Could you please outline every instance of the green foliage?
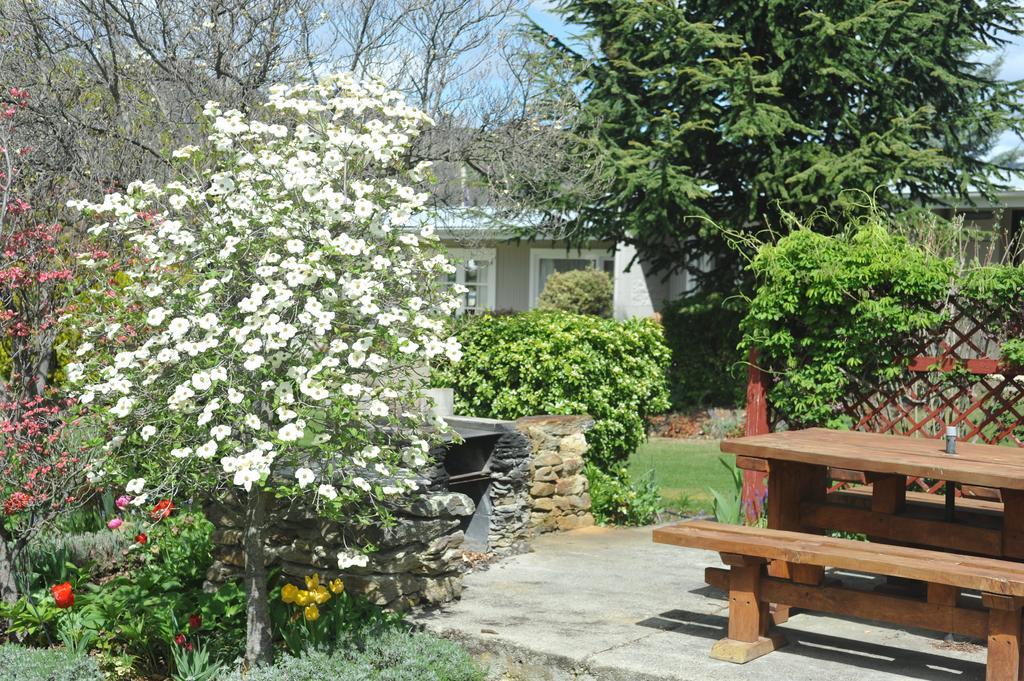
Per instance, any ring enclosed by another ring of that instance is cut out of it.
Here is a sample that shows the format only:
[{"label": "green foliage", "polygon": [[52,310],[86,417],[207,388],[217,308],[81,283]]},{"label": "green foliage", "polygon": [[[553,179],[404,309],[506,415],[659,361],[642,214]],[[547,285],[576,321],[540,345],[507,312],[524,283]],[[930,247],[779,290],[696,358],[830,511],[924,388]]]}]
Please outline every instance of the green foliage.
[{"label": "green foliage", "polygon": [[618,466],[608,474],[592,464],[587,464],[584,470],[589,482],[589,490],[592,502],[592,512],[598,524],[641,526],[653,523],[664,508],[659,488],[650,471],[635,481],[624,466]]},{"label": "green foliage", "polygon": [[742,471],[736,467],[735,462],[730,459],[720,458],[720,462],[730,473],[733,484],[732,488],[721,491],[713,488],[709,490],[714,498],[713,511],[718,522],[737,525],[742,524],[743,517],[742,508],[742,498],[743,476]]},{"label": "green foliage", "polygon": [[340,642],[361,642],[374,637],[379,633],[403,626],[404,614],[385,610],[361,596],[353,596],[346,591],[336,595],[332,594],[328,602],[318,604],[318,617],[313,621],[308,621],[303,615],[303,605],[285,602],[280,595],[287,582],[283,582],[271,590],[269,609],[275,637],[280,637],[289,653],[296,654],[311,648],[334,647]]},{"label": "green foliage", "polygon": [[73,534],[58,532],[47,533],[36,538],[29,547],[29,558],[33,571],[31,584],[35,589],[69,580],[77,570],[77,566],[88,566],[92,570],[100,572],[109,572],[123,560],[123,553],[132,544],[132,538],[125,532],[115,532],[105,529],[101,531]]},{"label": "green foliage", "polygon": [[454,388],[457,414],[507,419],[540,414],[590,414],[597,423],[588,434],[588,460],[607,471],[628,457],[645,438],[645,417],[668,409],[665,371],[670,357],[659,325],[651,320],[636,319],[620,322],[588,316],[542,311],[505,316],[484,315],[467,320],[457,332],[465,354],[458,365],[440,368],[433,376],[434,385]]},{"label": "green foliage", "polygon": [[70,610],[62,615],[57,626],[58,638],[67,650],[76,656],[86,655],[89,649],[98,636],[98,632],[102,624],[102,619],[95,608],[79,608]]},{"label": "green foliage", "polygon": [[743,323],[743,349],[755,347],[760,350],[759,364],[773,374],[768,400],[792,428],[814,425],[844,427],[839,406],[859,376],[880,382],[901,377],[921,335],[938,328],[946,318],[943,309],[954,272],[953,261],[928,255],[901,236],[890,234],[883,217],[876,214],[852,221],[849,230],[832,237],[799,228],[773,245],[764,245],[749,266],[759,285]]},{"label": "green foliage", "polygon": [[172,646],[172,653],[174,664],[174,672],[172,676],[173,681],[213,681],[226,671],[226,665],[211,657],[209,650],[200,642],[190,650],[181,646]]},{"label": "green foliage", "polygon": [[611,277],[605,272],[592,269],[555,272],[548,278],[538,299],[538,309],[552,310],[610,318],[613,311],[613,286]]},{"label": "green foliage", "polygon": [[49,648],[40,649],[14,644],[0,645],[0,678],[21,681],[103,681],[103,677],[94,659],[74,654],[66,650]]},{"label": "green foliage", "polygon": [[334,681],[483,681],[485,673],[457,644],[425,633],[410,633],[402,629],[392,629],[381,633],[366,642],[365,646],[341,648],[332,652],[310,649],[298,656],[284,655],[272,666],[254,668],[244,675],[240,671],[224,677],[222,681],[307,681],[311,679],[330,679]]},{"label": "green foliage", "polygon": [[244,674],[238,671],[223,677],[221,681],[306,681],[310,679],[329,679],[333,681],[366,681],[374,678],[374,670],[364,662],[356,662],[344,651],[330,652],[312,649],[308,650],[297,656],[285,654],[273,665],[254,667]]},{"label": "green foliage", "polygon": [[959,299],[970,301],[979,319],[984,319],[991,332],[1004,340],[1001,349],[1002,358],[1011,364],[1024,367],[1024,266],[1014,267],[996,265],[972,269],[960,283]]},{"label": "green foliage", "polygon": [[669,376],[672,408],[682,410],[697,407],[733,407],[743,403],[746,383],[746,373],[738,347],[742,338],[738,325],[745,311],[745,303],[738,297],[730,297],[717,293],[704,293],[684,297],[667,304],[662,313],[665,338],[672,354]]},{"label": "green foliage", "polygon": [[988,151],[1003,129],[1019,129],[1023,101],[1019,82],[999,79],[999,64],[980,57],[1021,36],[1023,14],[1014,1],[938,0],[914,3],[888,0],[761,1],[561,0],[555,5],[567,25],[580,27],[577,39],[567,45],[537,26],[536,37],[553,54],[544,67],[566,58],[569,68],[549,74],[538,69],[538,76],[555,81],[574,77],[575,87],[562,89],[583,103],[579,126],[574,130],[579,154],[597,158],[599,198],[583,203],[555,192],[551,212],[574,215],[574,239],[628,240],[637,247],[641,258],[663,270],[689,265],[694,276],[701,276],[701,256],[709,255],[713,268],[705,289],[728,291],[734,287],[740,260],[709,220],[731,230],[757,234],[784,212],[804,216],[836,204],[845,189],[873,193],[885,208],[901,212],[936,194],[965,199],[976,189],[991,199],[1006,175]]},{"label": "green foliage", "polygon": [[[244,593],[239,583],[230,581],[211,594],[202,590],[205,573],[211,562],[211,524],[200,515],[180,512],[147,528],[129,528],[127,524],[116,533],[132,537],[138,529],[145,529],[149,540],[144,546],[133,543],[122,558],[119,573],[102,584],[89,581],[87,571],[68,562],[68,578],[74,586],[75,604],[71,610],[57,610],[48,590],[49,582],[44,582],[29,595],[10,605],[0,604],[0,619],[11,619],[9,632],[26,638],[31,643],[42,645],[57,637],[70,647],[97,649],[106,662],[121,661],[125,667],[151,671],[166,669],[172,658],[173,638],[185,633],[194,643],[205,637],[212,657],[224,660],[233,659],[242,652],[244,644]],[[202,617],[202,628],[195,633],[186,624],[189,617],[196,614]]]}]

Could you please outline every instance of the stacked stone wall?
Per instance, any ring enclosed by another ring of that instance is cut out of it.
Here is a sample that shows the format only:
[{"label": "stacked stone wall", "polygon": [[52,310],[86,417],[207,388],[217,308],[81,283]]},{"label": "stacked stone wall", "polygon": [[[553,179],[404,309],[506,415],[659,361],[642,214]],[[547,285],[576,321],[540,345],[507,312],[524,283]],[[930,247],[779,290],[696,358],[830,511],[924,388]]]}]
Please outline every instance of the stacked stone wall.
[{"label": "stacked stone wall", "polygon": [[531,468],[530,494],[532,505],[529,526],[534,533],[571,530],[594,525],[588,481],[583,471],[584,458],[587,448],[586,433],[595,423],[589,416],[538,416],[519,419],[516,426],[531,440],[534,453]]}]

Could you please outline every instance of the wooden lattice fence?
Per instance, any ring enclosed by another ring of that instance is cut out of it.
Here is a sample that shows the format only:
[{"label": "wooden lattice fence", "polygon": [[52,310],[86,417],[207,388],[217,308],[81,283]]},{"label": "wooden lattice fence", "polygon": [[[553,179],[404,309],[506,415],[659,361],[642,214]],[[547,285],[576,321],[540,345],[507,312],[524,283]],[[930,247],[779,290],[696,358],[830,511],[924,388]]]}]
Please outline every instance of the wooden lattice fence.
[{"label": "wooden lattice fence", "polygon": [[[855,387],[833,410],[846,418],[853,430],[941,439],[947,426],[958,426],[961,440],[1024,447],[1024,369],[1004,365],[999,358],[1000,337],[990,331],[989,321],[954,305],[949,325],[922,339],[899,380],[886,382],[856,381]],[[749,356],[746,435],[756,435],[786,428],[783,420],[771,407],[768,397],[772,376],[758,366],[757,352]],[[747,471],[744,479],[743,500],[748,519],[755,519],[761,512],[765,496],[765,474]],[[908,485],[918,491],[933,493],[943,490],[944,481],[916,478],[908,480]],[[861,475],[850,471],[833,471],[834,486],[863,482]],[[998,499],[997,491],[965,487],[957,493]]]}]

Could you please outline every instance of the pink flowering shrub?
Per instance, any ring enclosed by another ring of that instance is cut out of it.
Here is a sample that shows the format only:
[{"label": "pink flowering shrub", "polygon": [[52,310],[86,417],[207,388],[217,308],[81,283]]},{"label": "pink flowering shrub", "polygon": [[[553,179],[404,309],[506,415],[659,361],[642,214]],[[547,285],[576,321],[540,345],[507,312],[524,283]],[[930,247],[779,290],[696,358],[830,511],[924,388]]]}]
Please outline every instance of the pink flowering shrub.
[{"label": "pink flowering shrub", "polygon": [[23,550],[35,532],[83,500],[89,492],[90,457],[86,451],[70,444],[66,412],[75,401],[51,384],[57,366],[55,345],[73,296],[77,267],[72,238],[61,225],[38,222],[30,202],[19,193],[19,181],[31,149],[16,144],[18,116],[30,105],[29,92],[12,87],[6,92],[11,101],[0,110],[0,352],[7,361],[0,371],[0,513],[0,598],[8,602],[16,599],[15,568],[19,567]]}]

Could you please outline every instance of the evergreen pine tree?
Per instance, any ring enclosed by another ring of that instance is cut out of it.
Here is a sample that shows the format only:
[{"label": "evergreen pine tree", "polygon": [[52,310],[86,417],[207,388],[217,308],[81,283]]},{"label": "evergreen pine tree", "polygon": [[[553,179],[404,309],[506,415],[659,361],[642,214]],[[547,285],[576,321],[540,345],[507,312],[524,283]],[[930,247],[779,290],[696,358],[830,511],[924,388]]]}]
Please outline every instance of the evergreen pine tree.
[{"label": "evergreen pine tree", "polygon": [[782,210],[805,218],[818,209],[831,209],[854,189],[860,202],[872,194],[879,205],[898,214],[940,201],[969,202],[971,191],[990,197],[1008,180],[1004,163],[987,158],[994,139],[1006,129],[1020,130],[1022,82],[1001,81],[992,62],[1001,46],[1021,35],[1024,16],[1017,3],[1003,0],[824,0],[812,3],[795,0],[562,0],[557,9],[567,24],[584,30],[572,45],[544,35],[551,64],[566,57],[575,64],[582,122],[576,139],[581,151],[600,157],[607,191],[583,207],[548,205],[549,210],[573,215],[575,240],[606,239],[635,243],[643,259],[666,271],[709,257],[713,267],[707,287],[728,290],[735,287],[739,258],[712,222],[734,232],[780,230]]}]

